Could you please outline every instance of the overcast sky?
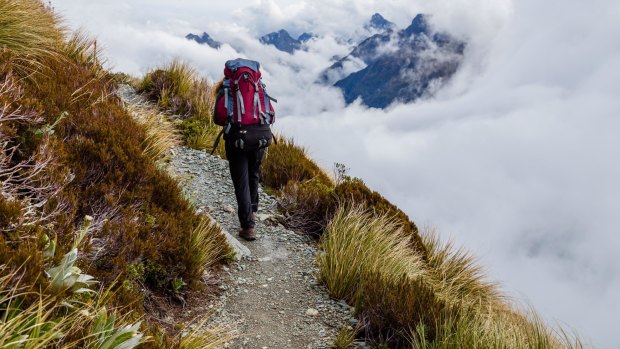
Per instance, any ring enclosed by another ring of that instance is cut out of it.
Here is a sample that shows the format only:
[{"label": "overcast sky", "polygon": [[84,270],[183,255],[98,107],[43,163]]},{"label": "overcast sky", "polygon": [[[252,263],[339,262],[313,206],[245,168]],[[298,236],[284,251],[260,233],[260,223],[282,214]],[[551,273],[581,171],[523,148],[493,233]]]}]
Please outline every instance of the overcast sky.
[{"label": "overcast sky", "polygon": [[[451,239],[477,254],[492,279],[501,281],[509,294],[530,303],[550,321],[573,328],[602,348],[620,348],[617,328],[620,311],[620,112],[620,2],[616,0],[517,0],[438,0],[433,2],[410,0],[323,0],[307,1],[279,0],[212,2],[194,0],[104,1],[57,0],[52,2],[74,28],[83,27],[101,42],[113,69],[138,75],[174,57],[184,58],[211,79],[220,79],[225,60],[239,56],[261,60],[270,92],[280,99],[278,128],[308,148],[312,156],[329,170],[334,162],[347,163],[353,175],[359,176],[406,211],[417,224],[437,227],[444,239]],[[395,105],[385,111],[368,109],[356,103],[346,108],[337,90],[310,84],[335,55],[344,55],[352,48],[341,39],[360,37],[363,24],[376,11],[405,28],[418,12],[431,13],[434,26],[469,41],[465,63],[456,77],[433,98],[410,105]],[[307,30],[323,35],[308,50],[292,56],[258,44],[256,37],[284,27],[296,35]],[[218,51],[182,39],[186,33],[206,31],[226,44]]]}]

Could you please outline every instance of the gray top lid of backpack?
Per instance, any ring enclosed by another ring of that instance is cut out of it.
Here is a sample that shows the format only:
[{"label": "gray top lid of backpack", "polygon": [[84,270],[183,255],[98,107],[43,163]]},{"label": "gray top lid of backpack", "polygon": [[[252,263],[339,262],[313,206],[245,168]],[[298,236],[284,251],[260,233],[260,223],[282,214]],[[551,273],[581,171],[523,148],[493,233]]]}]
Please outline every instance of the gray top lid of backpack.
[{"label": "gray top lid of backpack", "polygon": [[260,67],[260,66],[259,62],[251,60],[239,58],[234,60],[230,60],[225,63],[226,68],[234,72],[240,68],[245,67],[249,68],[257,72],[259,71]]}]

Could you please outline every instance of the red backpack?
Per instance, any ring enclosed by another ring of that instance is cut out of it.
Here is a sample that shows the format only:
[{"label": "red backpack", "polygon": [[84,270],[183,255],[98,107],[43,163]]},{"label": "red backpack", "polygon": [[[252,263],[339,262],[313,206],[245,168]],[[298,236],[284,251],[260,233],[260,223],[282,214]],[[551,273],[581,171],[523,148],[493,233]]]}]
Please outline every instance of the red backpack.
[{"label": "red backpack", "polygon": [[[232,142],[236,148],[244,150],[252,150],[266,147],[271,144],[272,135],[270,125],[275,122],[275,111],[270,101],[278,102],[267,94],[265,84],[261,81],[260,63],[244,59],[236,59],[225,62],[223,87],[218,93],[216,100],[213,116],[215,124],[223,126],[224,139],[228,142]],[[214,149],[219,141],[218,136]]]}]

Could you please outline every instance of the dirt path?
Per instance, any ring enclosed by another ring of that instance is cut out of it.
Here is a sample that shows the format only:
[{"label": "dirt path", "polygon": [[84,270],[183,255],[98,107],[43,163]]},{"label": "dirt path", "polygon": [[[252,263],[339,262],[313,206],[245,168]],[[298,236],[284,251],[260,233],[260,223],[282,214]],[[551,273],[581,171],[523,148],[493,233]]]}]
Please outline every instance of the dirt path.
[{"label": "dirt path", "polygon": [[[235,324],[241,336],[230,344],[229,348],[329,348],[340,328],[350,320],[350,309],[346,304],[330,300],[325,289],[316,278],[315,256],[317,252],[314,242],[309,238],[288,230],[276,222],[276,201],[261,191],[261,202],[258,213],[257,231],[258,237],[256,241],[242,243],[251,253],[226,270],[221,282],[222,295],[210,305],[215,310],[214,323]],[[183,185],[199,209],[209,213],[229,232],[236,232],[239,226],[235,210],[236,204],[232,183],[228,174],[227,162],[202,152],[183,148],[176,148],[171,165],[177,175],[184,177]]]}]

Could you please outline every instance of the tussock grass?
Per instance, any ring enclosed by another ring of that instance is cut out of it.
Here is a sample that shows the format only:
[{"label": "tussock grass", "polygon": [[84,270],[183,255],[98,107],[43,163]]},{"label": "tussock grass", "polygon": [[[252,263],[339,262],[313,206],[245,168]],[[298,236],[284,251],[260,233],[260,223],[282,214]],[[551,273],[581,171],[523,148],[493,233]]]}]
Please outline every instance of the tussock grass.
[{"label": "tussock grass", "polygon": [[192,325],[185,330],[186,333],[182,334],[178,344],[178,349],[211,349],[220,348],[228,342],[236,337],[235,332],[225,327],[207,327],[206,324],[208,318],[199,323]]},{"label": "tussock grass", "polygon": [[457,248],[450,242],[445,243],[441,242],[436,231],[429,228],[421,235],[423,243],[427,251],[427,268],[435,288],[442,297],[454,304],[460,303],[462,307],[475,307],[484,308],[502,306],[509,300],[499,291],[499,285],[486,280],[484,271],[477,263],[474,257],[469,253],[461,248]]},{"label": "tussock grass", "polygon": [[402,226],[394,216],[372,212],[362,205],[352,206],[340,205],[321,239],[322,252],[317,258],[321,277],[333,297],[346,300],[355,306],[359,316],[367,324],[365,330],[367,336],[379,343],[387,343],[390,347],[439,348],[511,348],[583,348],[580,340],[548,326],[531,310],[526,311],[515,309],[494,283],[486,281],[483,271],[469,254],[449,243],[441,243],[434,231],[423,232],[422,236],[427,252],[425,256],[410,246]]},{"label": "tussock grass", "polygon": [[56,51],[63,39],[63,35],[60,30],[58,18],[48,10],[44,8],[40,1],[34,0],[0,0],[0,48],[8,49],[15,53],[20,57],[25,58],[39,59],[50,56],[56,55]]},{"label": "tussock grass", "polygon": [[184,117],[193,116],[206,121],[211,119],[212,111],[215,100],[215,96],[214,85],[210,83],[205,79],[201,78],[196,70],[189,65],[179,60],[174,60],[168,64],[148,73],[138,87],[138,91],[147,95],[150,100],[156,101],[161,108]]},{"label": "tussock grass", "polygon": [[433,336],[429,336],[429,328],[423,324],[417,324],[409,336],[411,348],[417,349],[483,348],[514,349],[536,349],[540,348],[551,349],[582,349],[587,347],[578,337],[567,334],[561,330],[553,330],[539,318],[533,310],[523,311],[526,315],[522,315],[512,312],[485,313],[463,312],[436,320],[440,324]]},{"label": "tussock grass", "polygon": [[402,231],[396,222],[388,216],[374,216],[359,206],[348,207],[342,205],[338,210],[329,224],[320,243],[323,253],[319,254],[318,261],[322,278],[334,298],[346,300],[355,304],[360,302],[360,294],[361,282],[371,274],[380,272],[385,281],[392,280],[399,280],[403,274],[412,279],[424,270],[422,260],[409,247]]},{"label": "tussock grass", "polygon": [[333,180],[316,164],[309,158],[305,149],[295,144],[293,139],[288,139],[282,136],[277,136],[278,144],[273,144],[269,148],[268,154],[262,164],[263,183],[268,186],[275,189],[281,189],[291,181],[302,182],[302,181],[313,180],[326,185],[333,186]]},{"label": "tussock grass", "polygon": [[[217,90],[216,86],[200,76],[197,71],[187,64],[178,60],[174,60],[168,64],[148,73],[138,85],[138,92],[143,93],[150,100],[158,104],[160,108],[168,112],[179,116],[183,120],[180,125],[180,129],[187,146],[202,150],[211,148],[220,130],[213,122],[213,111]],[[222,157],[225,153],[222,146],[217,151]]]},{"label": "tussock grass", "polygon": [[130,107],[129,111],[137,122],[145,128],[146,132],[146,137],[143,143],[144,153],[154,161],[166,160],[169,156],[169,151],[174,147],[181,145],[182,139],[178,129],[172,123],[167,120],[165,116],[155,109],[143,106],[137,107]]},{"label": "tussock grass", "polygon": [[[211,151],[215,141],[221,130],[221,128],[210,121],[203,120],[193,116],[184,120],[181,124],[181,133],[187,146],[194,149]],[[225,158],[224,140],[222,138],[215,153]]]},{"label": "tussock grass", "polygon": [[190,259],[186,264],[188,269],[187,273],[192,279],[196,279],[202,276],[205,269],[229,257],[232,257],[233,252],[227,242],[219,225],[209,218],[203,218],[194,229],[190,232],[187,242],[186,250],[184,254]]},{"label": "tussock grass", "polygon": [[331,348],[334,349],[348,349],[353,348],[358,335],[361,329],[359,326],[354,328],[345,324],[339,332]]},{"label": "tussock grass", "polygon": [[71,61],[83,66],[89,67],[97,79],[106,78],[104,77],[110,73],[103,68],[107,61],[103,54],[103,50],[99,47],[95,47],[95,40],[82,31],[74,31],[62,45],[63,56]]}]

